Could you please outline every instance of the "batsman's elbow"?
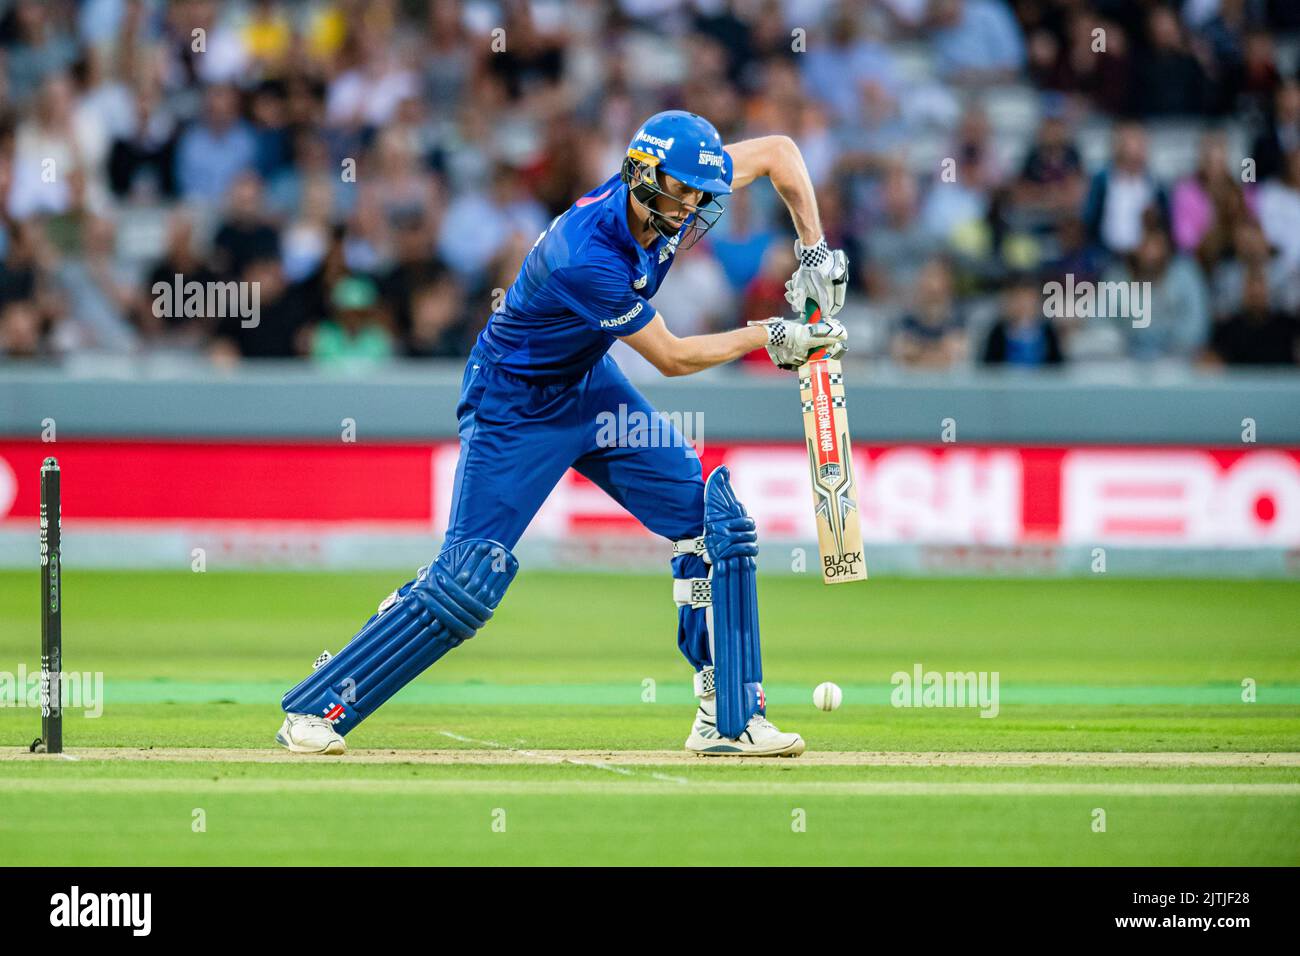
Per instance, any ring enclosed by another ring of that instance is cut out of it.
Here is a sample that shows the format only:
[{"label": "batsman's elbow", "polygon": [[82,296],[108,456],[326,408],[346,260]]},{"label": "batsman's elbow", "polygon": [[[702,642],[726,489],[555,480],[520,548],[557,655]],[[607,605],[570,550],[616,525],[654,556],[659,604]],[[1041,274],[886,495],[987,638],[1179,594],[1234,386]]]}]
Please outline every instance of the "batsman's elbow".
[{"label": "batsman's elbow", "polygon": [[659,372],[666,377],[678,377],[690,374],[696,370],[692,365],[680,359],[673,357],[668,357],[654,363]]}]

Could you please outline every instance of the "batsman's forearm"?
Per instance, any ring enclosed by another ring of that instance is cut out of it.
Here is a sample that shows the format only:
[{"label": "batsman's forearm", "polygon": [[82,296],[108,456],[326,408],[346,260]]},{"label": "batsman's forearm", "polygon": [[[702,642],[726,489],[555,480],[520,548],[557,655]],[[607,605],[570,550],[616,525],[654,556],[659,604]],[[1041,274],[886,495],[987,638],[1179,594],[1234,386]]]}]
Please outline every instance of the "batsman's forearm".
[{"label": "batsman's forearm", "polygon": [[789,137],[780,137],[781,147],[774,158],[769,174],[772,185],[787,207],[800,240],[804,245],[811,246],[823,236],[814,188],[798,146]]},{"label": "batsman's forearm", "polygon": [[672,374],[683,375],[701,371],[731,361],[767,344],[768,339],[767,328],[758,326],[750,326],[721,333],[691,336],[679,339]]}]

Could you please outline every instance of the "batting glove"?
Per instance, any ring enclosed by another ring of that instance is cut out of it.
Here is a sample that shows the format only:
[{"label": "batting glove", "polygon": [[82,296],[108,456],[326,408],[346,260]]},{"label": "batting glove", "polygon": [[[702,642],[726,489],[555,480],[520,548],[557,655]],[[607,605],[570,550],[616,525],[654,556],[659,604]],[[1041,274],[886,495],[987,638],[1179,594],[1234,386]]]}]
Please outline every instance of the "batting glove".
[{"label": "batting glove", "polygon": [[846,351],[847,330],[837,319],[828,319],[812,324],[773,317],[762,321],[752,321],[747,324],[765,326],[768,334],[767,351],[774,364],[783,369],[794,369],[807,363],[810,353],[826,346],[826,358],[837,359]]},{"label": "batting glove", "polygon": [[785,284],[786,292],[785,297],[797,315],[803,316],[806,300],[810,298],[819,305],[823,319],[833,316],[844,306],[848,279],[848,262],[846,254],[841,250],[830,250],[823,236],[814,246],[805,247],[796,239],[795,250],[800,266]]}]

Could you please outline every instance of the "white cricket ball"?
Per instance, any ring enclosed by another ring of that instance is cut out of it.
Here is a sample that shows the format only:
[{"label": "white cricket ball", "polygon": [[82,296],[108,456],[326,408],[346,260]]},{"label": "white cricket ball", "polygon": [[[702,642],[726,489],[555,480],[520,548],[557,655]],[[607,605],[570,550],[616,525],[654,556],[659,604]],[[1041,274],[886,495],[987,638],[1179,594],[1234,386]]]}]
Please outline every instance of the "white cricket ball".
[{"label": "white cricket ball", "polygon": [[832,682],[823,682],[814,689],[813,696],[814,705],[824,711],[834,711],[839,707],[842,701],[842,692],[840,687]]}]

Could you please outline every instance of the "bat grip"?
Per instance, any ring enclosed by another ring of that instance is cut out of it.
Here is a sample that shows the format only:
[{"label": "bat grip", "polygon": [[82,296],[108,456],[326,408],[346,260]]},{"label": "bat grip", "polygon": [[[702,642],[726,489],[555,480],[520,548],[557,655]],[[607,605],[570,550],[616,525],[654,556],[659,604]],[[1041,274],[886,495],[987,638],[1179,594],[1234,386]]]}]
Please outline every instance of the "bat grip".
[{"label": "bat grip", "polygon": [[[814,324],[821,320],[821,314],[820,307],[815,301],[810,298],[805,298],[804,317],[806,324]],[[822,347],[809,354],[808,361],[812,362],[826,358],[826,347]]]}]

